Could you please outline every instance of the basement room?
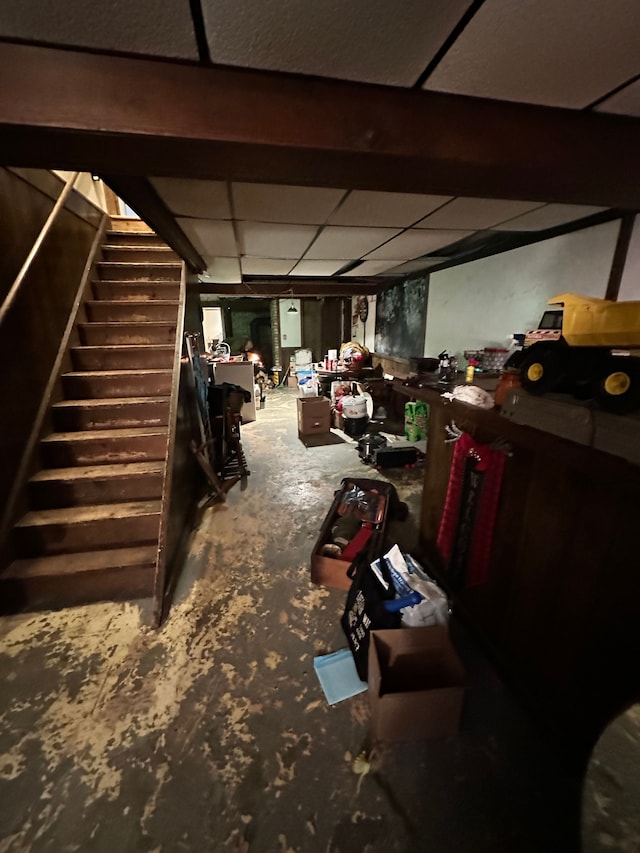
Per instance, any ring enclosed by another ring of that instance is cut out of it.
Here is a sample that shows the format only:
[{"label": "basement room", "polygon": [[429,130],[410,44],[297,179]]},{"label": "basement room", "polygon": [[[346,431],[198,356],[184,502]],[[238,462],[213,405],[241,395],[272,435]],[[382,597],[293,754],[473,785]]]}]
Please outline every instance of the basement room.
[{"label": "basement room", "polygon": [[640,478],[640,75],[640,18],[632,1],[464,0],[339,5],[216,0],[143,0],[131,5],[70,2],[64,16],[49,4],[11,0],[0,8],[0,349],[4,360],[0,547],[0,850],[255,853],[555,853],[640,850],[640,588],[636,563]]}]

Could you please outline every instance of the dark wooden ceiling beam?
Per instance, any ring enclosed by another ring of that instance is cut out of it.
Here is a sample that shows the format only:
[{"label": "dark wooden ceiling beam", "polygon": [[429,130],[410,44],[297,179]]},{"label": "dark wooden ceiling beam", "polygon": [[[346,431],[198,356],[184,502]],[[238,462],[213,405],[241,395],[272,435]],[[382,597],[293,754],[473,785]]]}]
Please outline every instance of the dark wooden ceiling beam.
[{"label": "dark wooden ceiling beam", "polygon": [[111,189],[122,199],[184,260],[193,272],[201,272],[206,269],[206,263],[176,221],[175,217],[146,178],[126,175],[113,175],[100,173],[100,176]]},{"label": "dark wooden ceiling beam", "polygon": [[629,178],[640,171],[640,119],[503,102],[438,93],[272,73],[105,55],[4,42],[0,47],[0,157],[5,164],[80,169],[113,174],[158,175],[287,183],[594,204],[640,209],[640,183]]},{"label": "dark wooden ceiling beam", "polygon": [[273,277],[248,277],[242,284],[221,284],[202,282],[190,282],[191,286],[196,286],[200,293],[224,296],[275,297],[284,299],[309,297],[371,295],[376,294],[381,288],[381,280],[370,281],[348,278],[342,279],[330,278],[280,279]]}]

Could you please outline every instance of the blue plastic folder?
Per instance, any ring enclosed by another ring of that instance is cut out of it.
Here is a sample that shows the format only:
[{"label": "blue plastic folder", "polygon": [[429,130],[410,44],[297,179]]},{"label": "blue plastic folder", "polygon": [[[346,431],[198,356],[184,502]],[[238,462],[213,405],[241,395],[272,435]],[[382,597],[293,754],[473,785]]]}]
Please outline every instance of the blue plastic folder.
[{"label": "blue plastic folder", "polygon": [[336,652],[314,658],[314,668],[329,704],[332,705],[365,691],[368,685],[360,679],[357,673],[352,653],[349,649],[343,649]]}]

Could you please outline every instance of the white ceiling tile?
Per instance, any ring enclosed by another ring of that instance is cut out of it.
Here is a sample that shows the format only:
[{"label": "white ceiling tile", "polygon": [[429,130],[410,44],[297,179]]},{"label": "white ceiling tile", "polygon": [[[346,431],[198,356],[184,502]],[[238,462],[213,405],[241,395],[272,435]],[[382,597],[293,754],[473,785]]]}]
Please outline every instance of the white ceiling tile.
[{"label": "white ceiling tile", "polygon": [[436,266],[442,264],[448,258],[438,257],[432,258],[424,258],[411,261],[398,265],[394,265],[380,274],[386,276],[388,275],[393,276],[405,275],[413,273],[427,271],[429,267]]},{"label": "white ceiling tile", "polygon": [[292,276],[333,276],[339,269],[345,265],[345,260],[300,260],[291,272]]},{"label": "white ceiling tile", "polygon": [[372,276],[377,275],[397,265],[397,261],[364,261],[351,271],[344,273],[345,276],[350,276],[354,277],[361,276]]},{"label": "white ceiling tile", "polygon": [[346,193],[344,189],[245,183],[233,183],[232,188],[235,219],[249,221],[309,224],[323,225],[330,214]]},{"label": "white ceiling tile", "polygon": [[640,80],[636,80],[635,82],[624,88],[597,106],[597,111],[640,117]]},{"label": "white ceiling tile", "polygon": [[398,227],[407,227],[450,200],[449,196],[412,194],[408,193],[382,192],[354,190],[329,218],[329,223],[337,225]]},{"label": "white ceiling tile", "polygon": [[307,259],[341,259],[348,260],[357,259],[382,243],[400,233],[397,229],[381,228],[366,228],[331,226],[326,226],[306,254]]},{"label": "white ceiling tile", "polygon": [[220,181],[214,181],[159,177],[152,177],[150,181],[164,202],[175,215],[180,216],[222,220],[232,218],[229,201],[227,183]]},{"label": "white ceiling tile", "polygon": [[199,277],[206,282],[219,283],[240,283],[242,280],[239,259],[234,257],[211,257],[205,255],[203,258],[207,265],[207,269]]},{"label": "white ceiling tile", "polygon": [[227,257],[237,255],[237,248],[232,223],[228,221],[220,221],[200,219],[176,218],[177,222],[200,254],[212,256],[218,255]]},{"label": "white ceiling tile", "polygon": [[318,4],[304,0],[284,0],[270,4],[262,0],[203,0],[203,11],[212,60],[219,63],[405,86],[413,85],[470,4],[470,0],[403,0],[401,11],[387,0],[324,0]]},{"label": "white ceiling tile", "polygon": [[282,259],[264,258],[242,257],[241,260],[242,273],[249,275],[287,275],[296,263],[296,259]]},{"label": "white ceiling tile", "polygon": [[280,259],[298,258],[304,253],[319,230],[315,226],[307,225],[291,225],[255,222],[237,222],[238,236],[242,254],[257,257],[282,258]]},{"label": "white ceiling tile", "polygon": [[399,263],[406,260],[411,260],[421,255],[429,253],[439,248],[456,242],[468,236],[474,232],[465,230],[449,231],[438,230],[430,231],[423,229],[410,229],[399,236],[367,255],[367,259],[384,259],[395,260]]},{"label": "white ceiling tile", "polygon": [[0,4],[0,37],[81,47],[198,60],[198,52],[188,3],[183,0],[135,0],[113,0],[87,3],[87,0],[65,0],[62,8],[59,0],[3,0]]},{"label": "white ceiling tile", "polygon": [[542,230],[580,219],[607,209],[602,207],[562,204],[549,204],[528,213],[495,226],[493,230],[506,231],[535,231]]},{"label": "white ceiling tile", "polygon": [[461,197],[453,200],[416,224],[416,228],[426,228],[465,229],[478,230],[488,228],[495,224],[514,217],[541,206],[541,202],[521,201]]},{"label": "white ceiling tile", "polygon": [[488,0],[478,11],[426,81],[425,88],[492,98],[576,108],[585,107],[638,73],[640,50],[640,34],[637,0],[512,0]]}]

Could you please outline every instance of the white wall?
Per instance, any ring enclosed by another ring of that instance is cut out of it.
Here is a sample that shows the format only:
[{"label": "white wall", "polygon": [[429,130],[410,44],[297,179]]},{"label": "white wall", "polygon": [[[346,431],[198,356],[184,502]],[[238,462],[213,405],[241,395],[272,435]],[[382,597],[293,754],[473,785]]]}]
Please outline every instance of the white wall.
[{"label": "white wall", "polygon": [[618,299],[619,301],[640,300],[640,216],[636,216],[636,218],[627,255],[625,266],[622,277]]},{"label": "white wall", "polygon": [[[294,347],[298,348],[302,346],[301,331],[301,303],[300,299],[280,299],[279,304],[280,330],[282,347]],[[296,306],[297,312],[289,315],[288,310],[292,304]]]},{"label": "white wall", "polygon": [[222,309],[219,307],[207,307],[203,306],[202,310],[203,314],[203,328],[204,340],[207,351],[211,350],[209,345],[212,340],[216,340],[220,341],[224,340],[224,329],[222,315]]},{"label": "white wall", "polygon": [[574,292],[582,295],[601,297],[605,295],[620,224],[619,220],[603,224],[434,273],[430,278],[424,356],[434,356],[445,349],[460,356],[464,350],[507,345],[511,335],[536,327],[549,298],[564,292]]},{"label": "white wall", "polygon": [[[94,181],[89,173],[80,173],[74,185],[74,189],[86,197],[94,204],[104,211],[108,210],[107,209],[104,191],[104,185],[102,181]],[[51,170],[57,175],[66,182],[73,173],[72,171]]]}]

